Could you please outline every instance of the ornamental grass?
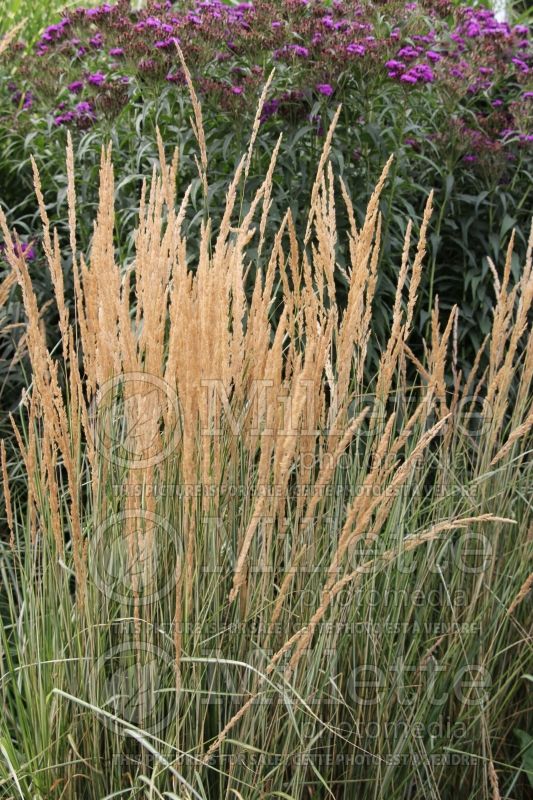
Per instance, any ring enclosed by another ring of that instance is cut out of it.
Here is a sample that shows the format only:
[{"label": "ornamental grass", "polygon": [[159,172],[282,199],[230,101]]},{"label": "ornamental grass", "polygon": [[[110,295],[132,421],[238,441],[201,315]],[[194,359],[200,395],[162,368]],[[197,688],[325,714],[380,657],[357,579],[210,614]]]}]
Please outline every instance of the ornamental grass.
[{"label": "ornamental grass", "polygon": [[[176,197],[178,150],[169,161],[159,138],[159,164],[142,186],[133,261],[118,263],[114,221],[114,179],[111,148],[102,151],[99,204],[91,243],[77,240],[73,146],[67,152],[70,247],[76,302],[64,300],[64,256],[42,199],[38,165],[34,162],[35,190],[59,323],[60,347],[47,343],[24,249],[15,242],[5,252],[23,295],[32,372],[21,406],[11,419],[18,447],[0,449],[7,534],[0,548],[0,796],[12,798],[247,798],[525,798],[529,787],[523,757],[528,718],[528,591],[532,540],[531,497],[533,234],[520,276],[512,275],[512,236],[504,264],[494,266],[494,305],[491,331],[467,376],[457,361],[458,309],[443,316],[436,300],[423,353],[409,347],[433,210],[430,196],[417,242],[407,228],[390,329],[372,380],[365,369],[372,327],[381,227],[379,198],[391,165],[387,163],[358,227],[347,186],[336,180],[329,158],[337,111],[317,167],[305,236],[298,238],[289,211],[276,230],[267,268],[254,270],[247,254],[251,242],[261,251],[268,226],[279,144],[247,214],[239,213],[239,193],[250,172],[256,127],[227,192],[225,215],[215,231],[206,206],[194,264],[182,228],[191,191]],[[336,207],[341,201],[350,219],[347,304],[341,310],[336,304]],[[208,197],[208,169],[201,110],[191,85],[199,178]],[[0,214],[4,241],[13,241],[4,214]]]}]

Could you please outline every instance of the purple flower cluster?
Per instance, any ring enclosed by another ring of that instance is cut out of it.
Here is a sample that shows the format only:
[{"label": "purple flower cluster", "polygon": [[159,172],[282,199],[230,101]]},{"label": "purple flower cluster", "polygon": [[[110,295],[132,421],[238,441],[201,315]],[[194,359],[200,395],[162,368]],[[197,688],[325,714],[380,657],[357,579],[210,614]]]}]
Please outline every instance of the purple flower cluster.
[{"label": "purple flower cluster", "polygon": [[71,25],[71,21],[68,17],[64,17],[59,23],[48,26],[44,31],[36,47],[38,55],[48,52],[50,45],[58,43],[67,37],[69,29]]},{"label": "purple flower cluster", "polygon": [[105,3],[100,6],[87,9],[85,11],[86,16],[90,19],[97,19],[111,13],[113,9],[113,6],[107,3]]},{"label": "purple flower cluster", "polygon": [[[507,22],[499,22],[495,17],[492,11],[483,8],[461,7],[457,10],[461,20],[456,29],[456,34],[470,38],[486,37],[493,38],[509,38],[513,32],[510,26]],[[527,35],[527,28],[518,25],[519,29],[524,28],[523,32]],[[520,33],[523,31],[519,30],[514,33]]]},{"label": "purple flower cluster", "polygon": [[[226,48],[215,60],[220,61],[232,54],[269,51],[274,60],[331,61],[331,73],[338,73],[346,55],[362,59],[366,57],[374,69],[381,53],[389,77],[408,85],[429,83],[447,74],[456,79],[463,77],[456,63],[459,54],[468,50],[471,41],[478,47],[477,41],[504,39],[515,43],[510,62],[520,73],[527,74],[529,67],[529,55],[518,50],[529,50],[527,26],[518,25],[513,29],[506,23],[499,23],[488,9],[462,8],[457,9],[457,23],[451,31],[441,16],[451,11],[449,0],[424,0],[419,3],[408,2],[403,8],[395,6],[396,17],[387,34],[376,35],[372,10],[360,5],[338,0],[328,7],[318,0],[288,0],[283,4],[245,2],[230,6],[221,0],[192,0],[188,9],[167,0],[163,2],[150,2],[145,10],[134,14],[124,14],[124,3],[105,3],[95,8],[75,10],[59,23],[48,27],[38,45],[39,53],[48,52],[50,45],[65,42],[68,32],[93,29],[83,44],[78,37],[69,40],[78,55],[84,55],[91,50],[108,50],[108,55],[118,59],[128,55],[146,73],[146,63],[151,63],[147,51],[151,48],[170,61],[175,60],[175,44],[189,49],[195,60],[211,41],[225,42]],[[409,32],[409,38],[402,43],[402,24],[412,26],[412,11],[427,13],[429,22],[425,30]],[[171,64],[166,64],[162,74],[172,74]],[[405,66],[388,67],[393,60]],[[431,68],[439,65],[438,75]],[[451,46],[446,45],[446,35]]]},{"label": "purple flower cluster", "polygon": [[409,85],[421,84],[425,84],[433,82],[435,77],[432,67],[426,63],[417,63],[407,68],[404,63],[393,59],[387,62],[388,76],[394,79],[398,79],[401,83]]},{"label": "purple flower cluster", "polygon": [[97,72],[88,75],[87,80],[87,84],[94,86],[100,86],[105,83],[105,76],[102,72]]},{"label": "purple flower cluster", "polygon": [[[483,103],[493,115],[509,107],[509,97],[524,93],[533,62],[528,27],[498,22],[489,9],[452,6],[451,0],[421,0],[417,3],[362,4],[339,0],[326,4],[320,0],[292,0],[229,4],[220,0],[190,0],[186,3],[169,0],[149,0],[140,11],[133,11],[125,0],[92,7],[71,9],[65,18],[45,30],[34,51],[40,63],[31,55],[23,68],[26,75],[34,74],[38,86],[45,67],[58,75],[59,96],[54,121],[58,124],[91,124],[102,109],[113,112],[112,93],[129,79],[131,88],[124,102],[146,83],[180,86],[185,82],[175,46],[180,45],[193,72],[200,94],[227,109],[240,109],[255,105],[265,62],[283,62],[283,89],[264,106],[262,119],[294,112],[295,103],[307,104],[314,91],[326,99],[341,93],[339,89],[389,79],[406,90],[438,91],[441,83],[461,101],[474,107]],[[16,88],[18,108],[35,110],[41,99],[31,80],[25,89]],[[292,92],[285,91],[287,78]],[[246,67],[236,72],[236,64]]]},{"label": "purple flower cluster", "polygon": [[261,122],[264,122],[272,116],[277,113],[280,105],[280,100],[276,99],[272,99],[266,101],[263,106],[261,114]]},{"label": "purple flower cluster", "polygon": [[346,50],[347,54],[359,56],[364,56],[366,52],[366,48],[364,44],[352,43],[347,46]]},{"label": "purple flower cluster", "polygon": [[431,83],[434,79],[434,73],[430,66],[426,64],[417,64],[400,74],[400,82],[411,84],[411,85],[419,83]]},{"label": "purple flower cluster", "polygon": [[400,58],[409,61],[416,59],[423,53],[423,49],[419,47],[414,47],[410,45],[407,45],[401,48],[400,48],[397,54],[398,58]]},{"label": "purple flower cluster", "polygon": [[70,123],[74,123],[81,127],[87,127],[93,123],[96,119],[94,108],[90,102],[86,101],[80,101],[73,109],[57,115],[53,119],[54,125],[58,126]]},{"label": "purple flower cluster", "polygon": [[23,110],[28,110],[32,108],[34,100],[34,95],[31,90],[23,91],[19,90],[14,82],[9,81],[7,85],[8,91],[10,95],[12,103],[20,109]]},{"label": "purple flower cluster", "polygon": [[284,57],[291,57],[308,58],[309,54],[309,48],[300,45],[290,44],[275,51],[273,55],[275,59],[280,59]]}]

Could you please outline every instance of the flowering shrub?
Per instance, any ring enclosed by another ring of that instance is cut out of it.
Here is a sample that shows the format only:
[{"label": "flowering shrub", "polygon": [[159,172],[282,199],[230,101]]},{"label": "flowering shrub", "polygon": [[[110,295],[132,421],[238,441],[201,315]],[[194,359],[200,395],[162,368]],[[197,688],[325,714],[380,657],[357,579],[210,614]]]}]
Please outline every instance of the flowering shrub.
[{"label": "flowering shrub", "polygon": [[[214,220],[225,195],[225,180],[242,152],[244,132],[250,130],[260,92],[273,66],[276,70],[262,113],[252,179],[265,174],[269,155],[280,132],[286,137],[277,177],[297,224],[306,217],[299,198],[307,197],[322,139],[340,102],[343,107],[333,143],[337,169],[349,186],[372,186],[391,152],[396,156],[388,191],[383,194],[383,247],[375,325],[385,327],[407,215],[419,220],[426,187],[435,187],[438,212],[433,224],[429,265],[422,283],[419,331],[423,335],[436,292],[444,311],[457,301],[472,312],[463,326],[465,365],[472,357],[488,329],[487,309],[493,300],[487,254],[497,262],[511,226],[527,231],[532,142],[533,87],[530,83],[533,50],[527,26],[499,23],[488,9],[453,5],[449,0],[381,3],[309,0],[282,0],[231,5],[217,0],[149,2],[136,12],[126,0],[90,8],[69,9],[63,18],[47,27],[29,52],[21,42],[12,45],[6,67],[4,114],[4,200],[13,208],[19,198],[21,218],[31,238],[34,222],[24,214],[24,194],[31,183],[28,154],[36,150],[42,159],[43,189],[50,204],[65,196],[61,175],[66,129],[79,136],[80,170],[84,176],[98,169],[100,144],[109,136],[131,179],[118,188],[118,222],[135,212],[140,181],[135,178],[157,155],[154,132],[157,125],[168,141],[179,141],[182,154],[180,180],[193,182],[193,196],[203,188],[197,176],[188,121],[191,106],[176,46],[181,47],[204,109],[210,164],[210,204]],[[342,270],[347,255],[339,248],[338,292],[342,295],[346,284]],[[363,190],[356,199],[356,212],[361,215],[368,198]],[[517,262],[526,247],[518,232]],[[97,201],[86,186],[88,208]],[[245,188],[243,209],[251,193]]]},{"label": "flowering shrub", "polygon": [[[150,81],[184,84],[175,45],[180,45],[191,68],[197,73],[200,94],[231,111],[255,110],[257,92],[273,62],[294,90],[303,90],[302,104],[308,103],[314,94],[345,99],[346,90],[364,81],[371,88],[388,80],[413,88],[438,82],[440,93],[477,111],[479,117],[496,116],[491,143],[505,143],[512,133],[521,141],[532,141],[527,125],[532,115],[521,113],[518,101],[532,98],[526,87],[533,53],[526,26],[498,22],[487,8],[458,7],[454,12],[448,0],[386,4],[386,15],[376,13],[375,4],[305,0],[227,5],[219,0],[197,0],[193,3],[149,2],[146,9],[133,13],[127,0],[92,8],[71,10],[60,22],[47,26],[29,58],[25,53],[20,68],[21,86],[10,82],[11,98],[19,111],[30,111],[35,105],[52,115],[56,125],[75,123],[84,127],[100,116],[117,114],[134,92]],[[284,99],[282,94],[269,109],[275,115]]]}]

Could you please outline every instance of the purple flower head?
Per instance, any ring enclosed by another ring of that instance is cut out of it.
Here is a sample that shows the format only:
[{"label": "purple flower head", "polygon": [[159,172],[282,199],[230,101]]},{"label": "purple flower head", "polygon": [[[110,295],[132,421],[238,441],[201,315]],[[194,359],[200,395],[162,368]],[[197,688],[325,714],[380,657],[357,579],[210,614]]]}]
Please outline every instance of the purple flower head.
[{"label": "purple flower head", "polygon": [[88,75],[87,82],[92,85],[97,86],[102,85],[105,81],[105,74],[98,72]]},{"label": "purple flower head", "polygon": [[363,45],[355,43],[351,43],[346,48],[347,52],[352,55],[363,56],[367,50]]},{"label": "purple flower head", "polygon": [[525,100],[533,100],[533,91],[527,91],[523,93],[522,98]]},{"label": "purple flower head", "polygon": [[405,63],[392,59],[387,61],[385,65],[388,70],[388,77],[395,79],[400,76],[405,68]]},{"label": "purple flower head", "polygon": [[114,47],[109,50],[109,54],[114,57],[120,57],[124,55],[124,49],[120,47]]},{"label": "purple flower head", "polygon": [[475,38],[481,34],[481,28],[476,22],[472,22],[467,25],[466,30],[466,35],[471,38]]},{"label": "purple flower head", "polygon": [[518,67],[519,70],[525,74],[527,74],[529,71],[528,65],[522,60],[516,57],[514,57],[510,60]]},{"label": "purple flower head", "polygon": [[434,75],[430,66],[425,64],[417,64],[412,67],[400,77],[400,81],[411,84],[415,84],[419,82],[424,83],[431,83],[434,79]]},{"label": "purple flower head", "polygon": [[406,45],[408,46],[403,47],[399,50],[397,55],[401,58],[406,58],[404,59],[411,60],[416,58],[420,55],[421,49],[413,47],[410,45]]},{"label": "purple flower head", "polygon": [[307,58],[309,55],[309,51],[306,47],[298,45],[287,45],[282,48],[273,52],[276,59],[285,55],[293,54],[299,57],[303,58]]},{"label": "purple flower head", "polygon": [[474,154],[465,154],[463,157],[464,162],[469,163],[475,163],[477,160],[477,156]]},{"label": "purple flower head", "polygon": [[103,37],[101,33],[98,33],[93,37],[89,39],[89,44],[95,49],[101,49],[103,45]]},{"label": "purple flower head", "polygon": [[264,103],[261,115],[261,122],[265,121],[276,113],[278,109],[280,104],[279,100],[274,99],[272,100],[268,100]]},{"label": "purple flower head", "polygon": [[77,94],[81,92],[83,88],[83,83],[81,80],[77,80],[67,85],[70,92]]},{"label": "purple flower head", "polygon": [[34,247],[33,247],[31,243],[24,243],[21,247],[22,253],[26,260],[27,261],[33,261],[36,257],[36,251]]},{"label": "purple flower head", "polygon": [[393,70],[399,70],[404,68],[404,63],[393,59],[386,62],[385,65],[388,69]]},{"label": "purple flower head", "polygon": [[442,58],[440,54],[432,50],[428,50],[426,53],[426,57],[432,62],[435,63],[439,62]]},{"label": "purple flower head", "polygon": [[92,104],[86,101],[82,101],[76,105],[76,110],[78,114],[83,115],[94,115]]},{"label": "purple flower head", "polygon": [[241,95],[243,92],[243,87],[234,85],[231,88],[231,92],[236,95]]},{"label": "purple flower head", "polygon": [[503,100],[498,98],[492,101],[491,105],[495,108],[501,107],[503,104]]},{"label": "purple flower head", "polygon": [[[33,261],[36,257],[36,251],[31,242],[12,242],[12,247],[13,253],[17,256],[22,256],[27,261]],[[0,253],[5,253],[6,249],[6,244],[2,243],[0,246]]]},{"label": "purple flower head", "polygon": [[96,115],[93,107],[91,103],[83,101],[76,105],[75,110],[75,120],[80,127],[85,128],[90,126],[96,119]]},{"label": "purple flower head", "polygon": [[48,26],[44,31],[41,38],[41,41],[51,42],[57,40],[61,39],[65,34],[65,29],[70,25],[70,21],[67,17],[59,23]]},{"label": "purple flower head", "polygon": [[72,121],[75,116],[73,112],[67,112],[64,114],[58,115],[54,117],[53,123],[58,126]]},{"label": "purple flower head", "polygon": [[91,8],[85,10],[85,15],[89,18],[96,18],[102,16],[111,12],[113,7],[109,3],[105,3],[100,6],[95,7]]},{"label": "purple flower head", "polygon": [[334,91],[333,87],[329,84],[317,84],[316,87],[317,91],[321,94],[328,97],[332,95]]}]

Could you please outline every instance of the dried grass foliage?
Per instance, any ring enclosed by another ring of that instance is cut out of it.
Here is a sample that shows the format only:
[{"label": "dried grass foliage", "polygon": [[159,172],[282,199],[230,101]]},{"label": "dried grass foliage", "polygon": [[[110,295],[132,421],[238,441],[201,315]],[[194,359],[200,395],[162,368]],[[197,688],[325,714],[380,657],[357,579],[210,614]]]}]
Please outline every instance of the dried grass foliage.
[{"label": "dried grass foliage", "polygon": [[[112,468],[96,447],[92,411],[96,402],[105,405],[105,387],[119,376],[127,376],[125,403],[129,450],[153,457],[150,467],[125,467],[120,478],[149,486],[163,480],[169,463],[156,461],[158,452],[180,431],[168,457],[181,483],[222,486],[243,476],[253,485],[279,488],[243,503],[237,515],[238,548],[228,602],[239,601],[243,615],[251,592],[264,591],[272,600],[272,624],[280,620],[307,542],[294,542],[288,562],[261,523],[266,518],[280,531],[289,515],[321,521],[324,487],[331,483],[341,459],[364,427],[359,480],[364,489],[345,507],[342,528],[327,569],[321,596],[306,625],[283,644],[269,663],[268,673],[289,653],[289,671],[295,671],[317,627],[341,590],[371,567],[393,562],[400,550],[386,550],[378,564],[367,561],[350,570],[347,558],[358,544],[380,536],[401,490],[436,439],[451,453],[458,435],[453,410],[483,388],[492,412],[480,459],[486,466],[499,464],[530,433],[533,421],[529,399],[533,373],[532,336],[529,319],[533,298],[532,233],[527,260],[519,281],[511,286],[511,240],[501,283],[495,274],[496,301],[492,331],[487,347],[488,373],[479,375],[482,355],[465,383],[456,372],[453,395],[447,389],[449,354],[457,339],[457,309],[452,310],[442,332],[436,304],[424,364],[412,352],[408,344],[420,284],[433,201],[429,196],[414,255],[411,248],[412,224],[408,224],[390,332],[374,382],[375,406],[354,412],[366,390],[365,374],[381,234],[379,198],[392,162],[386,163],[361,227],[357,228],[347,186],[339,184],[350,221],[347,307],[338,308],[335,292],[335,180],[328,156],[338,113],[327,135],[311,197],[311,206],[304,243],[298,243],[289,211],[282,222],[266,270],[257,269],[251,298],[246,293],[248,244],[256,237],[263,249],[278,143],[267,175],[245,216],[234,226],[239,183],[249,174],[251,149],[243,158],[227,193],[226,213],[215,236],[208,218],[202,228],[198,263],[190,269],[183,227],[190,192],[178,202],[175,189],[179,165],[177,150],[169,164],[159,139],[160,168],[142,188],[134,263],[126,268],[116,261],[114,242],[114,177],[110,147],[101,153],[99,205],[90,255],[80,251],[76,237],[76,198],[72,141],[67,150],[70,249],[73,257],[75,304],[70,310],[65,297],[59,237],[47,217],[36,163],[34,169],[36,193],[42,220],[44,250],[52,279],[59,316],[63,358],[54,358],[39,322],[39,311],[25,258],[14,249],[6,251],[13,274],[0,288],[0,301],[16,277],[20,285],[28,320],[27,335],[33,370],[28,443],[17,433],[28,476],[33,526],[37,531],[44,492],[52,510],[52,533],[59,558],[64,556],[64,534],[58,464],[64,469],[78,604],[83,607],[86,595],[91,526],[85,522],[79,468],[87,455],[93,507],[106,516],[105,484]],[[178,623],[186,616],[200,563],[196,533],[201,512],[224,514],[222,491],[209,498],[184,498],[180,510],[185,563],[176,563],[175,643],[178,683],[181,642]],[[403,420],[394,412],[380,423],[374,413],[403,389],[406,358],[414,365],[423,388],[414,410]],[[513,522],[490,513],[448,518],[401,540],[405,552],[465,525]],[[199,172],[207,195],[207,158],[200,110],[184,63],[193,98],[194,128],[200,150]],[[131,544],[131,563],[153,546],[149,532],[135,532],[124,525],[124,535]],[[249,576],[250,553],[257,547],[275,575]],[[222,731],[205,756],[214,752],[253,702],[252,696]],[[156,499],[148,494],[127,500],[127,508],[155,511]],[[288,500],[292,483],[313,487],[306,497]],[[276,285],[282,286],[283,306],[275,323]],[[169,396],[154,392],[152,378],[170,388]],[[12,241],[5,217],[0,211],[0,224],[5,241]],[[2,447],[2,477],[7,488],[6,450]],[[518,377],[521,384],[512,409],[511,390]],[[236,431],[233,423],[241,418],[246,423]]]}]

